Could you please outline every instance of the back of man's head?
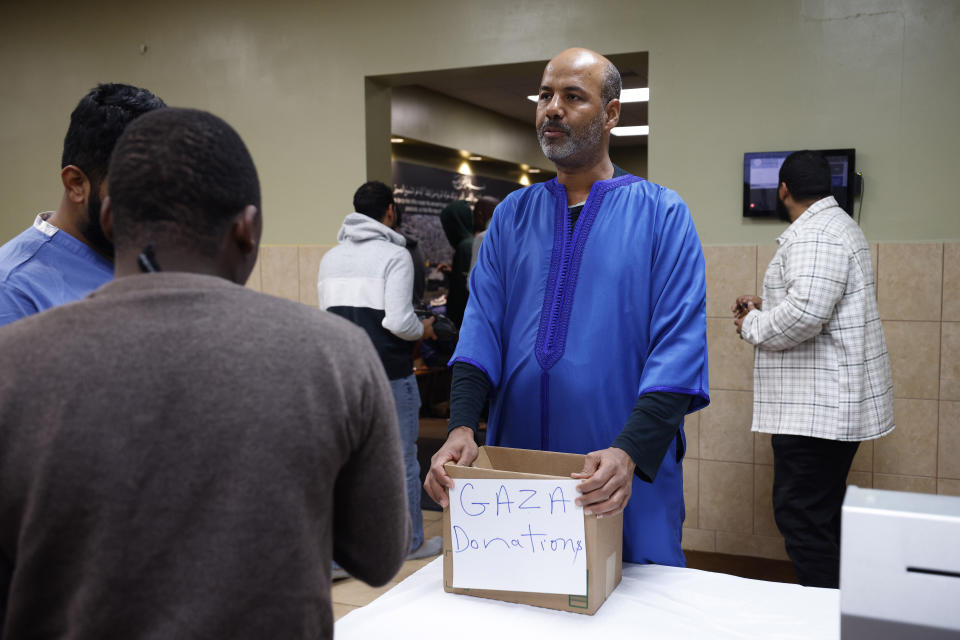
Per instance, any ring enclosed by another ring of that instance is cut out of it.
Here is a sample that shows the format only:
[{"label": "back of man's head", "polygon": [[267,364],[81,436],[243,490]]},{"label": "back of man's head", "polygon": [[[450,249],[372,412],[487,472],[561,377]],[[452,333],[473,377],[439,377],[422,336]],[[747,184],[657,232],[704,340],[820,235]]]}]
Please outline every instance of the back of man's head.
[{"label": "back of man's head", "polygon": [[789,155],[781,166],[779,174],[779,183],[785,183],[793,199],[799,202],[817,200],[831,195],[831,172],[829,164],[824,155],[816,151],[803,150],[795,152]]},{"label": "back of man's head", "polygon": [[64,142],[60,168],[73,165],[81,169],[93,185],[98,185],[106,175],[112,150],[127,125],[142,114],[165,106],[164,102],[148,90],[125,84],[110,83],[98,85],[82,98],[72,113]]},{"label": "back of man's head", "polygon": [[378,221],[382,220],[389,206],[394,203],[393,193],[390,187],[381,182],[371,181],[360,186],[355,193],[353,199],[354,211],[368,216]]},{"label": "back of man's head", "polygon": [[146,114],[129,125],[116,145],[109,167],[109,192],[113,217],[114,241],[118,254],[124,250],[140,251],[148,244],[168,242],[207,258],[216,258],[224,235],[233,219],[250,204],[260,210],[260,190],[257,172],[250,154],[237,132],[220,118],[204,111],[190,109],[166,108]]}]

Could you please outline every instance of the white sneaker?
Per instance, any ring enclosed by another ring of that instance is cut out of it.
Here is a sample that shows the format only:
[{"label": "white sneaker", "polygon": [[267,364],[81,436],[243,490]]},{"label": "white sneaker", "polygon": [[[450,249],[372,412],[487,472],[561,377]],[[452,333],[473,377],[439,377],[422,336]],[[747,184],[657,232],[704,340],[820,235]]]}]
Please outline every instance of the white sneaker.
[{"label": "white sneaker", "polygon": [[437,536],[432,538],[425,540],[421,546],[407,555],[407,560],[419,559],[439,555],[442,550],[442,536]]}]

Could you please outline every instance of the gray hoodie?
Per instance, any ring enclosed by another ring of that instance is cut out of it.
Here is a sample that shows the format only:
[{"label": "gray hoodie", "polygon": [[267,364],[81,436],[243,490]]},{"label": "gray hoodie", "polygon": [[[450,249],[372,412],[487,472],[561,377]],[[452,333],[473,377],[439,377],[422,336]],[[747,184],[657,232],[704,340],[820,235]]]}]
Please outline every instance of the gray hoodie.
[{"label": "gray hoodie", "polygon": [[412,344],[422,336],[423,326],[413,311],[412,298],[414,268],[402,235],[370,217],[358,212],[347,215],[338,234],[338,245],[325,254],[320,265],[318,277],[318,299],[320,308],[340,315],[360,326],[368,333],[382,360],[390,379],[405,377],[412,373]]}]

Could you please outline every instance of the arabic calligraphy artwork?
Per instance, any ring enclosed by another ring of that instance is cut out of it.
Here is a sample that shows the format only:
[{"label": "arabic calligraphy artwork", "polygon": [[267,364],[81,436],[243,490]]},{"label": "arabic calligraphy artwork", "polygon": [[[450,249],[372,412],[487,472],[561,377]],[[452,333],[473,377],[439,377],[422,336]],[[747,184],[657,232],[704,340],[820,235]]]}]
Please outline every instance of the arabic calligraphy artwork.
[{"label": "arabic calligraphy artwork", "polygon": [[479,176],[469,176],[442,169],[398,161],[393,163],[394,198],[405,207],[400,232],[418,239],[426,260],[432,265],[451,262],[453,251],[445,236],[440,223],[440,213],[447,205],[456,200],[465,200],[472,205],[483,195],[491,195],[501,199],[522,185],[513,182]]}]

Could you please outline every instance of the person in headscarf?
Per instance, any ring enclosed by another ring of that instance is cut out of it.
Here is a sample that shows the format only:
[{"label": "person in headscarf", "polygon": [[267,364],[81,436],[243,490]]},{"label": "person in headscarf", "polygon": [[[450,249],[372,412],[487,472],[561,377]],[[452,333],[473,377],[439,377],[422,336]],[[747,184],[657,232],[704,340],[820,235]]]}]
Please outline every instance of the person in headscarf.
[{"label": "person in headscarf", "polygon": [[446,314],[459,328],[462,323],[467,300],[467,281],[472,253],[473,235],[473,213],[468,202],[463,199],[450,203],[441,213],[441,222],[444,232],[454,251],[449,278],[450,283],[447,297]]}]

